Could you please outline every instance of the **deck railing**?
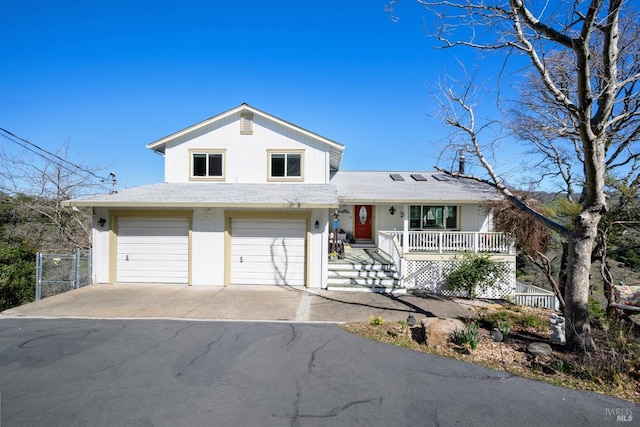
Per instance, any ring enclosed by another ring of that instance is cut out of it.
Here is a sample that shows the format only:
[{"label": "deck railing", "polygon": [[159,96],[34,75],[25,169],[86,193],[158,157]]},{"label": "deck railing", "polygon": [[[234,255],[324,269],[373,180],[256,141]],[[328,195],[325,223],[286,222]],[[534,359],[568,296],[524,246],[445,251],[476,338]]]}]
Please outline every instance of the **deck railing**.
[{"label": "deck railing", "polygon": [[512,239],[507,235],[503,233],[489,232],[469,232],[447,231],[408,231],[408,245],[404,245],[404,233],[401,231],[384,231],[388,234],[397,238],[401,247],[405,248],[405,252],[431,252],[435,253],[468,252],[479,253],[477,252],[503,253],[514,254],[514,249]]},{"label": "deck railing", "polygon": [[521,282],[516,282],[516,291],[514,297],[514,303],[520,305],[532,306],[534,307],[558,310],[560,306],[557,298],[553,292],[531,285],[525,284]]}]

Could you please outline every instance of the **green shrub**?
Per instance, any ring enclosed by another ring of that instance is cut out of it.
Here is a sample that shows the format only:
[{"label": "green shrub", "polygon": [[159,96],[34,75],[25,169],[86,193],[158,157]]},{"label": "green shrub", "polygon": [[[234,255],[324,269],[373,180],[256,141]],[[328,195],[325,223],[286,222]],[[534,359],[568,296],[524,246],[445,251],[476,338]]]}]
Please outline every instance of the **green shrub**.
[{"label": "green shrub", "polygon": [[27,245],[23,243],[15,247],[0,247],[0,310],[4,310],[30,302],[35,299],[35,250]]},{"label": "green shrub", "polygon": [[448,280],[448,289],[458,292],[464,291],[472,298],[476,298],[478,292],[483,292],[491,288],[499,286],[500,279],[508,272],[506,264],[495,261],[487,255],[466,254],[460,266],[449,275]]}]

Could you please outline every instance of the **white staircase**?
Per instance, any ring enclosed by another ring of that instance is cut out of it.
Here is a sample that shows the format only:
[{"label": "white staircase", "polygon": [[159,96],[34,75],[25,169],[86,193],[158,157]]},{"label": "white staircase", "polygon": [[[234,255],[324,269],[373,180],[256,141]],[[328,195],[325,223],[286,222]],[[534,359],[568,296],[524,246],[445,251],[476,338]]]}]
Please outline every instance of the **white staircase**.
[{"label": "white staircase", "polygon": [[338,291],[363,291],[400,294],[406,293],[406,289],[400,287],[399,277],[393,262],[375,249],[354,249],[346,249],[344,259],[329,260],[327,289]]}]

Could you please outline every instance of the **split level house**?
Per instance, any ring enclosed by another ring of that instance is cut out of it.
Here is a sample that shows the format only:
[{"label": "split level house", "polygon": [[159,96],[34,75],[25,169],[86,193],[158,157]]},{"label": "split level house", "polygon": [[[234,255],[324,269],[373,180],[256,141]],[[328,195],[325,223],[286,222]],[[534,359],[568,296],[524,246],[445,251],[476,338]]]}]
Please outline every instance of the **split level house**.
[{"label": "split level house", "polygon": [[94,283],[171,283],[203,286],[284,285],[323,289],[371,289],[379,291],[401,291],[414,287],[443,291],[447,276],[465,253],[486,253],[509,265],[511,273],[504,277],[497,296],[512,294],[515,289],[515,256],[508,236],[492,231],[491,215],[483,202],[501,197],[492,188],[477,182],[428,171],[340,171],[345,146],[255,108],[244,104],[149,144],[147,148],[164,156],[165,182],[66,201],[67,205],[93,208],[92,270]]}]

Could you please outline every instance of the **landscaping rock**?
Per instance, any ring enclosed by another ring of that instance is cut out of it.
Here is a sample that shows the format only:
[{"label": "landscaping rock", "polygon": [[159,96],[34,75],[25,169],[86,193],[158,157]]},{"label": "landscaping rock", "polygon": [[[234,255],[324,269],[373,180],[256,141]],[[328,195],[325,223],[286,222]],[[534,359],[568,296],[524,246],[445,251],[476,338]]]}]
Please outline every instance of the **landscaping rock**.
[{"label": "landscaping rock", "polygon": [[549,344],[540,342],[534,342],[529,344],[527,348],[528,352],[532,354],[537,357],[544,357],[548,356],[552,354],[552,350]]},{"label": "landscaping rock", "polygon": [[449,341],[451,334],[457,330],[467,330],[463,322],[457,319],[429,317],[421,321],[422,332],[425,339],[425,343],[430,346],[435,346],[444,345]]}]

